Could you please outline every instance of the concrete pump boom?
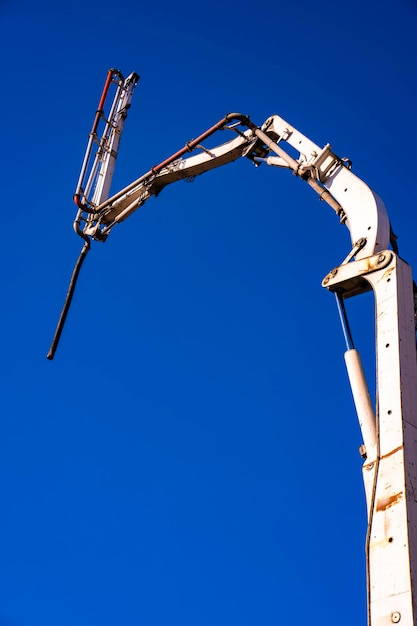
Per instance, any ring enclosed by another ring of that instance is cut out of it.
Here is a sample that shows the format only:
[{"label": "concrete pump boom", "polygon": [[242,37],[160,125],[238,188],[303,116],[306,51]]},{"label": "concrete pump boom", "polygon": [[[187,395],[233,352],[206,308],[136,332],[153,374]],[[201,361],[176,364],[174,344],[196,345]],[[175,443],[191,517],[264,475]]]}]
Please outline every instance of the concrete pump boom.
[{"label": "concrete pump boom", "polygon": [[[352,172],[350,162],[335,155],[329,144],[321,148],[280,117],[274,114],[258,127],[246,115],[231,113],[172,155],[109,198],[110,185],[121,134],[131,98],[139,77],[133,73],[125,80],[119,71],[110,69],[94,121],[74,198],[77,208],[74,227],[85,243],[73,273],[66,299],[48,357],[53,358],[62,330],[80,268],[90,246],[90,239],[104,241],[114,226],[126,219],[152,196],[157,196],[164,187],[179,180],[192,178],[245,156],[254,163],[290,169],[297,176],[308,183],[321,199],[327,202],[350,231],[352,248],[342,262],[323,279],[323,286],[335,293],[346,341],[345,360],[363,438],[361,449],[368,518],[366,549],[368,611],[368,626],[384,626],[399,623],[409,626],[417,623],[417,477],[417,417],[416,290],[410,267],[400,258],[384,204],[378,196]],[[372,406],[359,354],[354,345],[345,309],[345,300],[370,290],[374,292],[376,307],[376,367],[377,375],[376,408]],[[204,147],[203,142],[218,131],[227,131],[235,135],[232,139],[213,148]],[[104,117],[104,106],[112,82],[117,86],[108,117]],[[104,120],[103,135],[98,140],[97,127]],[[95,143],[98,148],[91,166],[92,148]]]}]

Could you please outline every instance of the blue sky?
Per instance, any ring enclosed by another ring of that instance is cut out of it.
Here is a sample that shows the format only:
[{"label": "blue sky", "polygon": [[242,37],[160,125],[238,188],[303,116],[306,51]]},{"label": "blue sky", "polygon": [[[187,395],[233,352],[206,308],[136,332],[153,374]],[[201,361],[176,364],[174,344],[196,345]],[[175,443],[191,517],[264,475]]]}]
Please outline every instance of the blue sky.
[{"label": "blue sky", "polygon": [[[416,210],[414,174],[417,6],[415,1],[328,3],[245,2],[229,7],[215,0],[203,8],[196,3],[58,3],[0,2],[3,99],[2,359],[0,625],[5,626],[166,626],[309,624],[365,624],[364,546],[366,522],[359,447],[361,440],[343,362],[344,342],[333,297],[320,287],[323,276],[351,250],[348,233],[306,185],[285,171],[238,162],[189,183],[175,184],[114,230],[105,244],[95,243],[85,263],[56,358],[52,363],[45,358],[82,241],[71,231],[75,210],[72,200],[91,124],[108,67],[141,74],[123,136],[112,190],[117,191],[233,110],[249,114],[256,124],[277,112],[320,145],[330,142],[336,153],[352,159],[354,171],[383,197],[399,240],[401,256],[415,265]],[[372,385],[374,365],[372,298],[362,297],[348,303],[354,335]]]}]

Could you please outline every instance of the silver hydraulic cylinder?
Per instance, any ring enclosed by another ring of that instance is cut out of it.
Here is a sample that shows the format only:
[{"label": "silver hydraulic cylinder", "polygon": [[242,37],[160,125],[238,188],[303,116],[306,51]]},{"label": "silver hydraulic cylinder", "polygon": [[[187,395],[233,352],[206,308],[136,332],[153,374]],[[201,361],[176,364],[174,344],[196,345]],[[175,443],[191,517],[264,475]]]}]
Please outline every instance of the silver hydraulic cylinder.
[{"label": "silver hydraulic cylinder", "polygon": [[346,351],[344,355],[346,365],[354,402],[357,413],[365,448],[366,458],[374,458],[376,449],[376,425],[375,414],[365,376],[360,354],[357,350],[352,348]]}]

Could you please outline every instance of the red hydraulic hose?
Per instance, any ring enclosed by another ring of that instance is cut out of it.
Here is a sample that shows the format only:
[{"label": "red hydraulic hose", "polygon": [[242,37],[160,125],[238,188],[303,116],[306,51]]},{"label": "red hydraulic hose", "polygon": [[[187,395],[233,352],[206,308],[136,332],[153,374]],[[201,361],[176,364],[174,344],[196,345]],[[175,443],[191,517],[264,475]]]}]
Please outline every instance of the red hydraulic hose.
[{"label": "red hydraulic hose", "polygon": [[[104,107],[111,83],[116,75],[122,82],[124,79],[120,71],[113,68],[108,70],[106,80],[102,92],[97,110],[94,119],[91,131],[89,135],[89,140],[84,165],[86,168],[93,140],[96,133],[99,122],[104,112]],[[94,213],[94,210],[90,209],[87,203],[83,203],[79,191],[81,186],[79,185],[76,192],[73,197],[74,202],[79,209],[90,214]],[[83,172],[85,173],[84,167]]]},{"label": "red hydraulic hose", "polygon": [[223,129],[227,123],[233,120],[239,120],[244,125],[253,130],[258,127],[248,118],[250,117],[237,113],[229,113],[215,124],[195,139],[190,141],[181,149],[158,165],[153,167],[152,168],[151,173],[156,174],[165,167],[186,153],[195,149],[198,145],[200,143],[217,131]]},{"label": "red hydraulic hose", "polygon": [[95,116],[91,132],[92,135],[96,132],[97,128],[100,118],[104,111],[104,105],[109,89],[111,83],[113,79],[113,75],[115,74],[120,76],[120,72],[118,70],[110,69],[108,71],[106,80]]},{"label": "red hydraulic hose", "polygon": [[[223,129],[227,123],[234,120],[238,121],[243,125],[254,131],[258,128],[250,119],[248,116],[238,113],[229,113],[218,122],[195,139],[190,141],[181,149],[169,157],[159,164],[153,167],[139,178],[107,200],[97,207],[93,211],[86,209],[82,204],[80,208],[89,212],[99,213],[103,208],[107,207],[141,183],[146,183],[147,179],[155,175],[165,167],[186,153],[192,151],[202,141],[217,131]],[[74,196],[74,200],[78,207],[76,196]],[[80,201],[79,196],[77,201]]]},{"label": "red hydraulic hose", "polygon": [[84,212],[90,214],[94,214],[96,211],[96,209],[92,208],[89,207],[87,203],[83,204],[81,200],[81,194],[77,193],[73,195],[73,200],[77,207]]}]

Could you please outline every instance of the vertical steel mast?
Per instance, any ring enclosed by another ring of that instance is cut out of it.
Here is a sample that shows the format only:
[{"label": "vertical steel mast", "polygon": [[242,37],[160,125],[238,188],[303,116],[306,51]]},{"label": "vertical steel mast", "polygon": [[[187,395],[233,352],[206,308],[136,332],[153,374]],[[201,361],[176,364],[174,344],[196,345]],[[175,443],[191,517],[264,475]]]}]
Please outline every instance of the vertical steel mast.
[{"label": "vertical steel mast", "polygon": [[376,436],[372,437],[372,419],[361,401],[361,371],[348,366],[352,348],[346,352],[348,371],[365,445],[363,472],[368,514],[368,528],[366,544],[368,599],[368,622],[370,626],[387,626],[398,623],[413,626],[417,621],[417,375],[414,285],[410,267],[390,249],[370,257],[335,268],[323,281],[324,286],[346,299],[372,289],[375,297],[376,329],[376,347],[377,401],[374,431]]}]

